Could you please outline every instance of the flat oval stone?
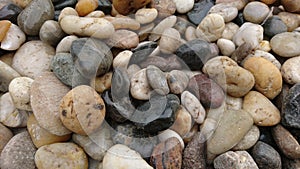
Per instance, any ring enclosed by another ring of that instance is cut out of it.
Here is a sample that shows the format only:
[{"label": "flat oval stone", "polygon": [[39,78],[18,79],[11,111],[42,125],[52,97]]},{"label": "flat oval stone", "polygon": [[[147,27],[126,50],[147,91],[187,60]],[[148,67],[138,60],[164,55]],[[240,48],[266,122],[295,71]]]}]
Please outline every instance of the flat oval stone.
[{"label": "flat oval stone", "polygon": [[138,45],[139,41],[138,35],[135,32],[127,30],[117,30],[106,42],[109,46],[124,49],[129,49],[134,48]]},{"label": "flat oval stone", "polygon": [[182,42],[180,34],[176,29],[172,28],[168,28],[162,33],[161,38],[159,42],[159,50],[164,53],[171,54],[175,52],[177,48],[181,45]]},{"label": "flat oval stone", "polygon": [[34,160],[36,164],[36,166],[40,169],[55,168],[58,166],[62,168],[67,168],[69,167],[76,168],[76,167],[84,169],[88,169],[88,159],[82,148],[75,144],[70,142],[66,143],[56,143],[40,147],[36,152]]},{"label": "flat oval stone", "polygon": [[23,168],[31,169],[35,169],[36,167],[34,160],[34,156],[36,152],[36,149],[34,145],[31,140],[29,133],[26,131],[18,134],[11,138],[4,148],[1,154],[0,159],[0,166],[2,169]]},{"label": "flat oval stone", "polygon": [[42,41],[53,46],[56,46],[59,42],[65,35],[65,34],[61,28],[58,22],[53,20],[47,20],[42,26],[39,32],[39,36]]},{"label": "flat oval stone", "polygon": [[78,1],[75,7],[75,10],[78,12],[79,16],[85,16],[90,13],[96,9],[97,9],[98,5],[98,1],[96,0],[81,0],[79,1]]},{"label": "flat oval stone", "polygon": [[17,23],[17,18],[20,13],[21,13],[22,9],[17,5],[13,3],[10,3],[6,5],[0,9],[0,20],[8,20],[15,24]]},{"label": "flat oval stone", "polygon": [[109,21],[109,22],[113,24],[113,25],[116,30],[119,29],[125,29],[135,31],[139,30],[141,28],[141,24],[137,21],[130,17],[121,15],[117,15],[114,17],[106,16],[103,18]]},{"label": "flat oval stone", "polygon": [[11,130],[4,126],[5,125],[0,124],[0,154],[7,143],[8,143],[13,136],[13,132],[12,134]]},{"label": "flat oval stone", "polygon": [[167,79],[168,84],[171,92],[175,94],[180,94],[185,90],[188,85],[189,81],[189,79],[186,73],[182,71],[178,70],[172,70],[171,72],[167,73],[166,77]]},{"label": "flat oval stone", "polygon": [[276,35],[277,34],[285,32],[289,31],[288,30],[288,29],[284,22],[280,19],[281,18],[277,16],[273,16],[269,18],[268,18],[264,24],[263,26],[264,28],[264,32],[268,37],[272,37]]},{"label": "flat oval stone", "polygon": [[273,64],[269,61],[263,58],[259,57],[253,57],[248,59],[247,59],[244,64],[244,68],[250,71],[253,75],[255,79],[255,88],[260,92],[270,99],[272,99],[276,97],[280,92],[282,88],[282,77],[280,72],[278,68]]},{"label": "flat oval stone", "polygon": [[197,25],[201,24],[200,23],[207,14],[211,8],[212,7],[214,6],[214,2],[211,0],[200,0],[199,2],[195,2],[193,9],[187,13],[188,18],[193,24]]},{"label": "flat oval stone", "polygon": [[20,77],[20,74],[14,70],[11,66],[7,65],[5,62],[1,61],[0,62],[0,78],[1,82],[0,87],[0,91],[4,92],[8,90],[8,87],[11,81],[15,78]]},{"label": "flat oval stone", "polygon": [[151,0],[150,5],[153,8],[157,9],[158,13],[158,16],[164,18],[174,14],[176,10],[176,6],[174,1],[172,0]]},{"label": "flat oval stone", "polygon": [[[246,20],[253,23],[259,24],[264,21],[264,20],[268,15],[270,11],[269,7],[265,4],[261,2],[249,2],[245,7],[243,11],[243,15],[245,19]],[[261,12],[256,12],[259,11]]]},{"label": "flat oval stone", "polygon": [[270,43],[273,51],[277,54],[282,57],[292,57],[300,55],[300,49],[298,48],[300,41],[300,33],[294,32],[285,32],[276,35],[271,39]]},{"label": "flat oval stone", "polygon": [[242,110],[237,111],[235,110],[228,110],[224,112],[223,118],[221,118],[219,124],[211,138],[208,140],[207,145],[207,151],[213,154],[220,154],[225,152],[235,146],[247,133],[251,128],[253,124],[253,120],[252,118],[246,111]]},{"label": "flat oval stone", "polygon": [[233,37],[233,41],[237,46],[241,46],[243,43],[247,43],[251,45],[252,48],[255,48],[259,46],[259,44],[263,39],[263,27],[259,25],[248,22],[246,22],[241,26]]},{"label": "flat oval stone", "polygon": [[259,169],[253,158],[251,156],[247,151],[240,151],[232,152],[234,151],[229,151],[227,152],[222,154],[215,158],[213,163],[214,167],[214,168],[221,169],[235,168],[236,169],[250,168],[253,169]]},{"label": "flat oval stone", "polygon": [[128,50],[127,50],[120,52],[113,60],[113,68],[120,68],[127,69],[128,65],[132,55],[133,55],[133,52]]},{"label": "flat oval stone", "polygon": [[230,40],[221,38],[217,40],[217,44],[219,48],[221,53],[225,56],[231,56],[231,55],[235,50],[235,44]]},{"label": "flat oval stone", "polygon": [[[12,66],[15,70],[23,76],[26,76],[31,78],[34,79],[39,76],[42,72],[50,70],[50,66],[51,60],[55,54],[55,49],[51,46],[41,41],[29,41],[22,45],[17,51],[14,56]],[[31,64],[34,63],[36,64]]]},{"label": "flat oval stone", "polygon": [[267,52],[260,50],[255,50],[254,53],[250,53],[241,63],[242,67],[244,64],[244,63],[248,58],[253,57],[261,57],[271,62],[272,63],[280,70],[282,65],[281,64],[276,58],[275,56],[268,52]]},{"label": "flat oval stone", "polygon": [[300,102],[298,101],[300,96],[299,94],[300,88],[300,83],[298,83],[289,89],[289,90],[287,94],[284,98],[283,102],[281,115],[282,119],[282,121],[281,121],[284,126],[291,127],[295,128],[300,129],[300,122],[299,118],[300,114],[299,108],[300,104],[299,104]]},{"label": "flat oval stone", "polygon": [[213,13],[221,15],[226,23],[231,21],[235,18],[237,17],[238,13],[238,9],[236,7],[220,3],[215,5],[210,9],[208,13],[210,14]]},{"label": "flat oval stone", "polygon": [[180,106],[177,111],[177,116],[175,121],[171,127],[169,128],[172,130],[176,132],[182,137],[183,137],[188,134],[191,129],[193,125],[193,119],[189,112],[182,106]]},{"label": "flat oval stone", "polygon": [[158,13],[157,9],[153,8],[141,8],[143,9],[139,9],[135,14],[135,21],[136,19],[139,23],[144,24],[150,23],[155,20],[158,15]]},{"label": "flat oval stone", "polygon": [[159,22],[160,23],[156,25],[151,32],[150,37],[149,35],[149,40],[152,41],[157,41],[161,36],[165,29],[170,28],[174,26],[177,20],[177,17],[174,15],[172,15],[168,17]]},{"label": "flat oval stone", "polygon": [[136,99],[143,100],[148,100],[150,97],[151,87],[148,81],[146,73],[146,69],[143,69],[134,74],[132,78],[130,79],[131,85],[130,91],[132,96]]},{"label": "flat oval stone", "polygon": [[260,132],[259,128],[255,125],[253,125],[252,128],[251,128],[240,142],[231,149],[234,150],[247,150],[254,146],[257,141],[258,141],[260,134]]},{"label": "flat oval stone", "polygon": [[69,35],[71,36],[67,36],[62,39],[61,40],[57,45],[56,49],[56,53],[69,53],[71,48],[72,42],[78,39],[78,37],[74,35]]},{"label": "flat oval stone", "polygon": [[39,31],[43,24],[46,20],[50,20],[54,18],[54,8],[52,3],[51,0],[46,0],[42,1],[32,1],[32,3],[28,4],[24,10],[18,15],[18,24],[21,29],[28,35],[38,35]]},{"label": "flat oval stone", "polygon": [[203,122],[206,115],[206,111],[205,110],[198,99],[193,94],[188,91],[184,91],[181,95],[181,102],[182,104],[188,111],[192,116],[196,123],[201,124]]},{"label": "flat oval stone", "polygon": [[97,130],[101,125],[104,119],[106,112],[105,104],[101,97],[94,89],[89,86],[82,85],[76,87],[67,93],[62,99],[60,104],[59,111],[60,119],[64,126],[70,130],[78,134],[85,135],[91,134]]},{"label": "flat oval stone", "polygon": [[299,65],[300,63],[300,56],[299,56],[288,59],[284,62],[281,68],[281,73],[284,80],[286,82],[290,84],[293,84],[300,83],[300,75],[298,70],[300,69]]},{"label": "flat oval stone", "polygon": [[146,74],[149,84],[151,87],[151,88],[155,90],[159,93],[163,95],[165,95],[169,93],[169,89],[166,76],[165,75],[160,69],[155,66],[154,66],[151,65],[146,68]]}]

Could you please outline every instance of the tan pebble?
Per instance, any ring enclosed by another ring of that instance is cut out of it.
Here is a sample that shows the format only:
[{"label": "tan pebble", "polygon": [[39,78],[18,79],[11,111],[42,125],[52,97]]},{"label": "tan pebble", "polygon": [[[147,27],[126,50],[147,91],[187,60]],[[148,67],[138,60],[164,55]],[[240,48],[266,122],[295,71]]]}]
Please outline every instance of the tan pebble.
[{"label": "tan pebble", "polygon": [[268,5],[272,4],[277,1],[275,0],[262,0],[260,1]]},{"label": "tan pebble", "polygon": [[78,38],[78,37],[74,35],[69,35],[71,36],[67,36],[62,39],[59,43],[56,48],[56,53],[69,53],[70,51],[71,46],[73,41],[77,40]]},{"label": "tan pebble", "polygon": [[232,6],[237,8],[238,10],[242,10],[246,5],[248,2],[249,1],[243,0],[216,0],[215,4],[224,3],[226,5]]},{"label": "tan pebble", "polygon": [[282,88],[282,77],[280,72],[278,68],[273,64],[269,61],[263,58],[259,57],[253,57],[248,59],[247,59],[244,64],[244,68],[248,70],[254,75],[255,79],[255,88],[260,92],[270,99],[272,99],[276,97],[280,92]]},{"label": "tan pebble", "polygon": [[0,123],[0,154],[5,146],[13,136],[13,133],[6,127]]},{"label": "tan pebble", "polygon": [[300,71],[299,73],[300,67],[300,56],[295,57],[291,58],[284,62],[281,68],[281,73],[286,83],[293,84],[300,83]]},{"label": "tan pebble", "polygon": [[122,68],[127,69],[130,59],[133,53],[134,52],[128,51],[130,50],[126,50],[121,52],[114,58],[113,63],[113,68]]},{"label": "tan pebble", "polygon": [[151,90],[152,90],[148,81],[146,74],[146,68],[141,70],[140,70],[133,75],[130,80],[131,84],[131,86],[130,91],[132,96],[137,99],[142,100],[148,100],[150,98]]},{"label": "tan pebble", "polygon": [[112,17],[108,16],[102,17],[107,20],[111,23],[112,23],[115,29],[124,29],[135,30],[139,30],[141,26],[139,22],[129,17],[121,15],[117,15],[116,17]]},{"label": "tan pebble", "polygon": [[139,9],[135,14],[135,17],[136,21],[137,21],[142,24],[145,24],[150,23],[155,20],[158,15],[158,11],[154,8],[141,8],[143,9]]},{"label": "tan pebble", "polygon": [[63,17],[70,15],[79,16],[77,12],[74,8],[70,7],[67,7],[63,9],[60,14],[58,19],[59,23],[60,23]]},{"label": "tan pebble", "polygon": [[155,41],[159,39],[164,31],[165,30],[168,28],[170,28],[174,26],[177,20],[177,17],[174,15],[172,15],[164,19],[156,25],[152,31],[150,37],[149,35],[149,40],[151,41]]},{"label": "tan pebble", "polygon": [[198,132],[199,131],[199,127],[198,124],[194,124],[190,131],[184,136],[183,137],[184,143],[186,143],[190,142],[193,138]]},{"label": "tan pebble", "polygon": [[300,22],[297,14],[286,12],[280,12],[278,15],[280,19],[284,22],[287,27],[289,32],[290,32],[294,30],[299,26]]},{"label": "tan pebble", "polygon": [[126,30],[117,30],[106,42],[109,46],[124,49],[130,49],[136,47],[138,45],[139,41],[138,35],[134,32]]},{"label": "tan pebble", "polygon": [[105,16],[105,13],[101,11],[94,11],[92,12],[91,12],[87,15],[85,16],[87,17],[100,18]]},{"label": "tan pebble", "polygon": [[7,33],[11,25],[11,22],[7,20],[1,20],[0,23],[0,42],[3,40]]},{"label": "tan pebble", "polygon": [[181,105],[177,112],[177,115],[176,120],[172,126],[171,125],[170,129],[178,133],[181,137],[185,136],[189,132],[193,125],[192,117],[186,109],[182,106]]},{"label": "tan pebble", "polygon": [[255,125],[252,126],[252,127],[247,133],[244,137],[237,145],[232,148],[232,150],[245,150],[249,149],[253,146],[255,145],[255,144],[258,140],[260,136],[260,132],[259,128]]},{"label": "tan pebble", "polygon": [[174,14],[176,10],[176,5],[174,1],[172,0],[151,0],[150,6],[153,8],[156,8],[158,10],[158,14],[160,18],[165,18],[169,16]]},{"label": "tan pebble", "polygon": [[159,42],[159,47],[160,51],[164,53],[171,54],[175,52],[181,44],[181,38],[180,34],[176,29],[172,28],[168,28],[162,33],[161,38]]},{"label": "tan pebble", "polygon": [[275,56],[268,52],[267,52],[260,50],[255,50],[253,54],[253,52],[248,55],[241,63],[241,65],[243,65],[245,61],[251,57],[260,57],[264,58],[272,63],[280,70],[281,68],[281,63],[277,60]]},{"label": "tan pebble", "polygon": [[185,37],[186,40],[189,41],[196,39],[197,39],[197,37],[195,33],[196,29],[192,26],[190,26],[186,28]]},{"label": "tan pebble", "polygon": [[262,41],[261,41],[257,49],[257,50],[261,50],[266,52],[270,52],[271,50],[271,46],[269,41],[265,40],[264,40]]},{"label": "tan pebble", "polygon": [[10,66],[12,65],[13,55],[14,57],[15,52],[11,52],[4,54],[0,56],[0,61],[1,61]]},{"label": "tan pebble", "polygon": [[100,93],[101,93],[110,88],[111,86],[112,72],[109,72],[103,75],[104,76],[96,77],[95,80],[95,90]]},{"label": "tan pebble", "polygon": [[223,32],[221,37],[225,39],[232,40],[233,38],[233,37],[237,31],[238,31],[239,27],[238,25],[232,22],[227,23],[225,24],[225,28]]},{"label": "tan pebble", "polygon": [[126,15],[133,11],[141,8],[145,6],[150,3],[151,0],[113,0],[113,5],[117,12],[118,11],[120,14],[125,15]]},{"label": "tan pebble", "polygon": [[185,72],[178,70],[172,70],[171,72],[167,73],[167,79],[169,87],[171,92],[175,94],[180,94],[185,90],[188,85],[189,81],[189,78]]},{"label": "tan pebble", "polygon": [[300,11],[300,3],[299,5],[300,1],[298,0],[281,0],[281,3],[288,12],[299,13]]},{"label": "tan pebble", "polygon": [[98,1],[96,0],[79,0],[76,5],[75,8],[76,11],[78,12],[79,16],[85,16],[95,10],[98,6]]},{"label": "tan pebble", "polygon": [[26,6],[33,0],[13,0],[11,1],[22,8],[26,8]]}]

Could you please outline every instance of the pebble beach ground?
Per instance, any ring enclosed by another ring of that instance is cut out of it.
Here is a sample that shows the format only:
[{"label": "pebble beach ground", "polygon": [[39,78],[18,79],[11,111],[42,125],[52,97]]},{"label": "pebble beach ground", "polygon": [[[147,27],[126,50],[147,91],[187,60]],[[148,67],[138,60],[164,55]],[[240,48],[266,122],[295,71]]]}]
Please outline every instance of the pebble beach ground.
[{"label": "pebble beach ground", "polygon": [[98,0],[0,0],[0,169],[209,169],[300,169],[300,0]]}]

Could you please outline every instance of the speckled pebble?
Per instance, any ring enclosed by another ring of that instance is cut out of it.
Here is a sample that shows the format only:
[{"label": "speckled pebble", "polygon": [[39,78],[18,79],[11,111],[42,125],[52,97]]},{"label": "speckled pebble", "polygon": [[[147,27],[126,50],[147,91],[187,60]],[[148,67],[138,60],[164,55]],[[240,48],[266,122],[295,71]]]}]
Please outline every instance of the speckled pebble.
[{"label": "speckled pebble", "polygon": [[284,62],[281,68],[281,73],[283,77],[284,81],[290,84],[293,84],[300,83],[300,71],[299,73],[300,66],[299,68],[300,62],[300,56],[298,56],[289,59]]},{"label": "speckled pebble", "polygon": [[195,121],[196,122],[199,124],[203,123],[204,119],[206,115],[206,112],[199,100],[198,100],[196,96],[195,96],[191,93],[188,91],[184,91],[181,95],[181,102],[183,106],[187,109],[190,114],[191,114]]},{"label": "speckled pebble", "polygon": [[227,169],[231,168],[238,169],[246,169],[244,168],[251,169],[259,169],[253,158],[251,156],[247,151],[240,151],[232,152],[234,151],[229,151],[225,153],[220,155],[214,159],[214,168],[217,169]]},{"label": "speckled pebble", "polygon": [[260,133],[259,128],[255,125],[253,125],[252,128],[251,128],[240,142],[231,149],[234,150],[247,150],[254,146],[255,144],[258,140],[260,136]]},{"label": "speckled pebble", "polygon": [[167,17],[174,14],[176,10],[176,6],[174,1],[172,0],[151,0],[150,5],[153,8],[157,9],[158,12],[158,16],[161,17]]},{"label": "speckled pebble", "polygon": [[147,78],[146,71],[146,69],[142,69],[134,74],[131,78],[131,86],[130,91],[132,96],[137,99],[142,100],[148,100],[150,97],[151,90],[152,90]]},{"label": "speckled pebble", "polygon": [[158,138],[160,142],[164,142],[170,138],[174,138],[173,137],[177,139],[179,144],[180,144],[181,148],[184,149],[185,145],[183,140],[180,135],[176,132],[170,129],[166,129],[168,130],[165,130],[161,132],[158,134]]},{"label": "speckled pebble", "polygon": [[286,95],[283,95],[282,108],[281,115],[282,117],[282,121],[281,122],[284,126],[293,128],[300,129],[300,119],[299,121],[300,112],[298,108],[297,108],[299,105],[299,95],[300,83],[298,83],[294,85],[287,91]]}]

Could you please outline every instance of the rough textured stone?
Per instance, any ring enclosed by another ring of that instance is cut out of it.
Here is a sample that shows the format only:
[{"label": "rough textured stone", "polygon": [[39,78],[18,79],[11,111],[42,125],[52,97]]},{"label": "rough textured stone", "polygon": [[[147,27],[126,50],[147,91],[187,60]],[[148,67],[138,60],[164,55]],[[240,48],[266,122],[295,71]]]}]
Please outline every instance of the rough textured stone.
[{"label": "rough textured stone", "polygon": [[253,159],[247,151],[240,151],[232,152],[234,151],[229,151],[225,153],[224,153],[214,159],[214,168],[217,169],[229,169],[227,168],[242,169],[246,168],[249,169],[259,169],[257,165]]},{"label": "rough textured stone", "polygon": [[300,87],[300,83],[298,83],[289,89],[289,90],[287,94],[284,98],[283,101],[281,117],[282,115],[282,123],[284,126],[291,127],[295,128],[300,129],[300,122],[299,118],[300,114],[299,108],[300,104],[299,100],[300,94],[299,96]]}]

